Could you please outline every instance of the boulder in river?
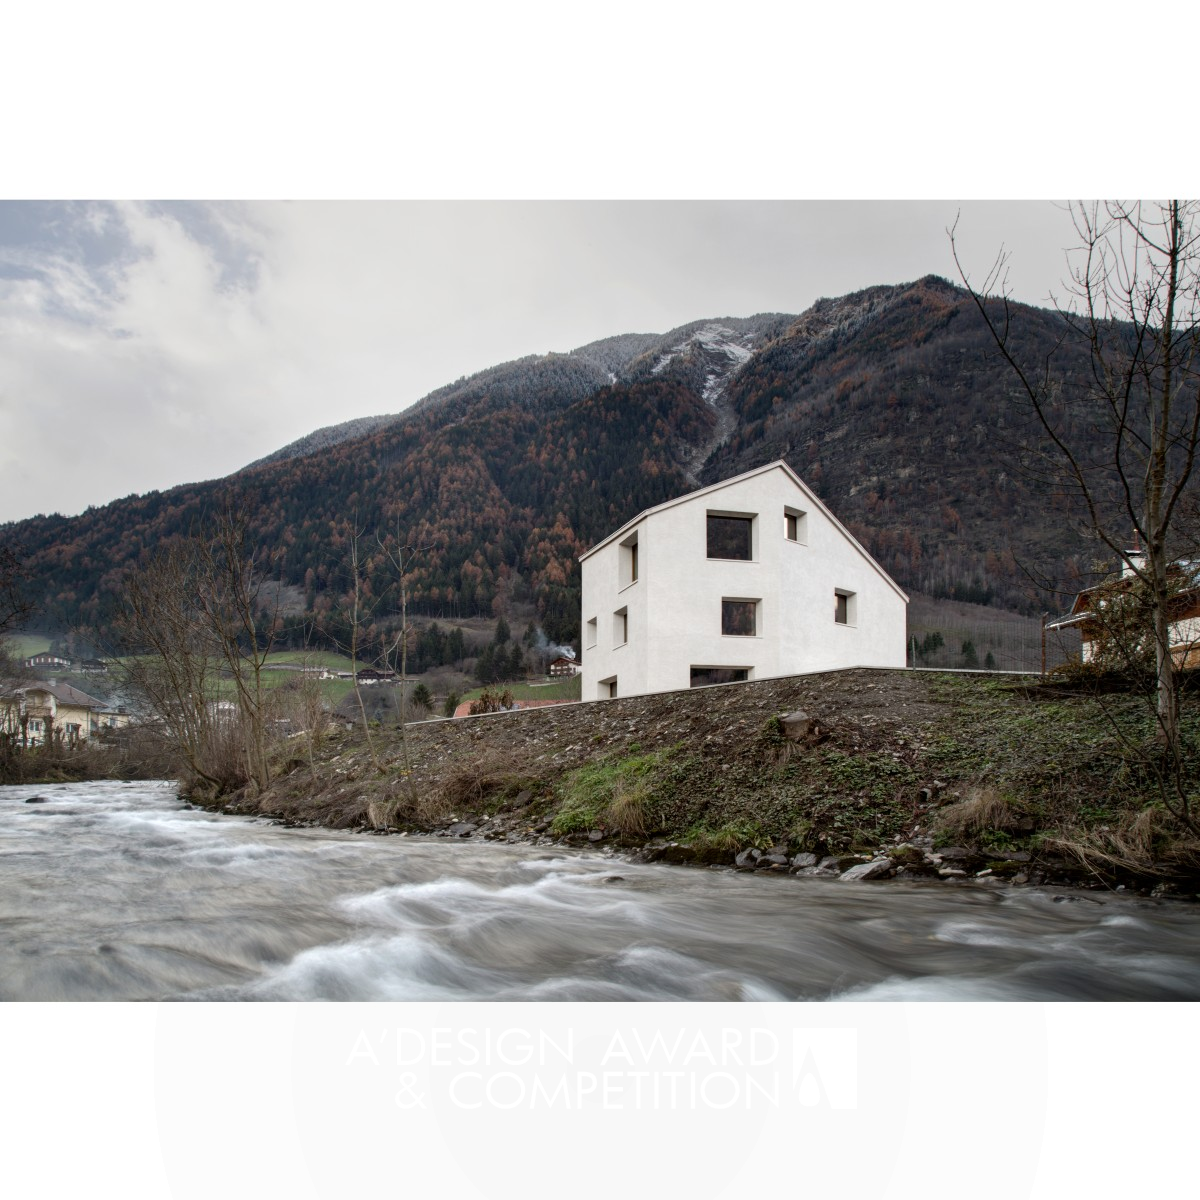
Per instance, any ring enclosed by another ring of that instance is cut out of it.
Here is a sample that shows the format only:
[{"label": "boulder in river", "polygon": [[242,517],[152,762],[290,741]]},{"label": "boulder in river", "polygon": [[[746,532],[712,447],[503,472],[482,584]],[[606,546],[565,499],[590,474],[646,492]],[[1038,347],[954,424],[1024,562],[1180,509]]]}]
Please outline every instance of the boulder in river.
[{"label": "boulder in river", "polygon": [[768,853],[760,856],[755,864],[757,869],[763,869],[772,867],[785,868],[789,866],[789,860],[786,854],[772,853]]},{"label": "boulder in river", "polygon": [[864,863],[860,863],[842,872],[839,878],[843,881],[858,881],[888,878],[894,873],[894,865],[890,858],[881,858]]}]

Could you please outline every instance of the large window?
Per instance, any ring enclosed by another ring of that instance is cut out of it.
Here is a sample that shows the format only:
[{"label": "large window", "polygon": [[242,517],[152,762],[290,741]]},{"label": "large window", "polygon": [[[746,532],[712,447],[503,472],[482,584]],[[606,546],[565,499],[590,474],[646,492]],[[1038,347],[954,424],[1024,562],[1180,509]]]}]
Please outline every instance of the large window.
[{"label": "large window", "polygon": [[721,630],[723,636],[733,636],[752,637],[757,635],[757,616],[758,602],[754,600],[722,599]]},{"label": "large window", "polygon": [[754,518],[750,516],[722,515],[707,514],[707,557],[711,559],[741,560],[748,561],[753,560],[753,534]]},{"label": "large window", "polygon": [[749,668],[698,667],[694,666],[690,670],[690,687],[694,688],[726,683],[747,681],[749,677]]},{"label": "large window", "polygon": [[586,624],[586,643],[585,648],[593,648],[597,645],[598,637],[598,618],[590,618]]}]

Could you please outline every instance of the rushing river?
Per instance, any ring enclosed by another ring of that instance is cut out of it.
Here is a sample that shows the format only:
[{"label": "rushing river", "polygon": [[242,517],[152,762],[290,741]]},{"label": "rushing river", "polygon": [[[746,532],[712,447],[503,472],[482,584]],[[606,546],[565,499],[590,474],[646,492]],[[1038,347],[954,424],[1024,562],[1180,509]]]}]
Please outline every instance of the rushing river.
[{"label": "rushing river", "polygon": [[851,1000],[855,999],[1188,1000],[1200,998],[1200,908],[1121,895],[969,885],[849,883],[631,864],[595,853],[282,828],[262,820],[217,816],[186,807],[169,784],[95,784],[0,787],[0,1000],[202,999],[207,1000]]}]

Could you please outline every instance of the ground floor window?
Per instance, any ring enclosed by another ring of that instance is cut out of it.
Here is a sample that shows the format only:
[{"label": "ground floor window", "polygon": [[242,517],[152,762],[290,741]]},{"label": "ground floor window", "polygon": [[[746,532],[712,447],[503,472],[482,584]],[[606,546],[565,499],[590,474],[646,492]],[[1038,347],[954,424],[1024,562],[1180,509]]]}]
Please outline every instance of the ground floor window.
[{"label": "ground floor window", "polygon": [[616,698],[618,694],[617,676],[613,676],[607,679],[599,681],[598,686],[598,698],[602,699],[609,698]]},{"label": "ground floor window", "polygon": [[740,668],[693,666],[690,670],[690,687],[694,688],[698,687],[735,682],[743,682],[749,680],[749,668]]}]

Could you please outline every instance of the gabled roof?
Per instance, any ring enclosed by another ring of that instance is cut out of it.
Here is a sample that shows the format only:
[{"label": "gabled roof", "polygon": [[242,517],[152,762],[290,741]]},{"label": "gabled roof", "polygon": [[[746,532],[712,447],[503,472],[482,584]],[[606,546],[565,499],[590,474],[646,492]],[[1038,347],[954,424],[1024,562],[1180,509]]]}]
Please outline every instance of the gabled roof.
[{"label": "gabled roof", "polygon": [[[1134,585],[1135,575],[1125,574],[1109,578],[1079,592],[1076,596],[1069,613],[1048,623],[1047,628],[1061,628],[1084,622],[1092,612],[1092,597],[1101,597],[1127,590]],[[1167,574],[1176,579],[1183,579],[1184,585],[1172,599],[1176,600],[1200,591],[1200,564],[1191,560],[1178,560],[1167,565]]]},{"label": "gabled roof", "polygon": [[102,709],[106,708],[106,703],[91,696],[67,684],[51,683],[44,681],[37,681],[17,690],[23,693],[27,693],[31,691],[42,691],[52,694],[59,703],[75,707]]},{"label": "gabled roof", "polygon": [[685,494],[644,510],[579,556],[580,563],[625,534],[651,515],[683,503],[712,494],[732,485],[780,469],[802,493],[811,505],[823,513],[876,573],[907,603],[908,596],[786,462],[782,460],[776,460],[763,466]]}]

